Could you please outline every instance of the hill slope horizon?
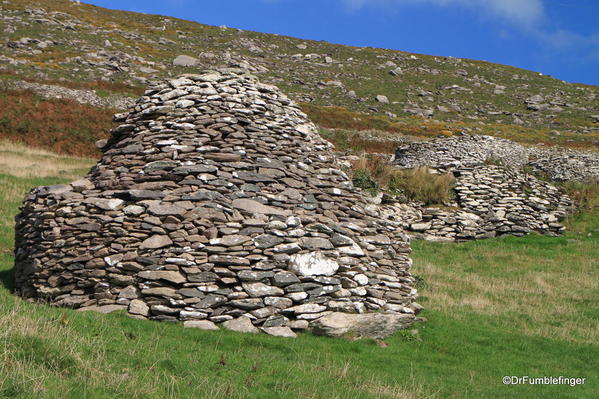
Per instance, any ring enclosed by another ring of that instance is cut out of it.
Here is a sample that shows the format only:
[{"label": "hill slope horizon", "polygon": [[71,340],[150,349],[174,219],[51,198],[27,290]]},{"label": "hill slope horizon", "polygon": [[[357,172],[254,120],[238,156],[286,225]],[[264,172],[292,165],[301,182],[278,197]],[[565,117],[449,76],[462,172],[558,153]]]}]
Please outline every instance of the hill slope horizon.
[{"label": "hill slope horizon", "polygon": [[92,89],[101,97],[115,95],[137,97],[150,81],[222,66],[242,67],[257,75],[263,82],[276,85],[298,103],[318,125],[328,128],[365,129],[372,128],[414,135],[450,135],[460,131],[496,135],[523,142],[593,147],[599,142],[599,87],[565,82],[539,73],[510,66],[475,60],[419,54],[387,49],[341,45],[223,27],[216,27],[170,17],[107,9],[83,3],[77,4],[69,0],[44,1],[6,0],[0,6],[0,18],[6,27],[0,46],[0,82],[7,86],[15,80],[54,84],[59,86]]}]

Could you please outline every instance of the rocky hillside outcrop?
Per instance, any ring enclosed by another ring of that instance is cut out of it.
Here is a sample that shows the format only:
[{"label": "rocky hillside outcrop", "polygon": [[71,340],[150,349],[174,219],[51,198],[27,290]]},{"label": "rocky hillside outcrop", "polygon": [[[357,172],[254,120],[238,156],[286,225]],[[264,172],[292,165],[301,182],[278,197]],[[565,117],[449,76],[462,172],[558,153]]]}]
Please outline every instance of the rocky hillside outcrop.
[{"label": "rocky hillside outcrop", "polygon": [[[599,113],[599,92],[596,87],[570,84],[538,73],[502,65],[464,59],[423,55],[390,50],[345,46],[207,25],[160,16],[109,10],[69,0],[42,1],[6,0],[0,4],[0,20],[5,28],[0,43],[0,69],[23,78],[57,82],[64,81],[85,83],[103,81],[115,84],[115,90],[136,90],[152,79],[171,77],[184,72],[195,73],[202,69],[229,64],[259,74],[262,81],[281,86],[294,100],[312,104],[342,106],[354,111],[401,117],[417,116],[442,121],[464,121],[473,124],[470,129],[484,128],[484,124],[503,127],[543,129],[543,135],[550,131],[560,134],[575,134],[590,142],[597,133],[596,117]],[[523,134],[532,133],[524,129]]]},{"label": "rocky hillside outcrop", "polygon": [[27,197],[16,222],[16,288],[22,296],[46,301],[62,306],[103,311],[124,309],[135,317],[169,321],[182,320],[190,327],[212,328],[214,323],[222,323],[227,328],[252,332],[259,327],[271,334],[293,335],[292,329],[314,328],[318,332],[336,336],[340,331],[379,338],[411,323],[418,308],[411,271],[410,244],[395,215],[387,217],[359,190],[354,188],[347,174],[335,168],[331,145],[322,138],[296,105],[275,87],[259,83],[256,78],[241,71],[227,69],[185,76],[153,84],[129,112],[114,117],[120,124],[104,147],[101,159],[85,179],[65,185],[35,188]]}]

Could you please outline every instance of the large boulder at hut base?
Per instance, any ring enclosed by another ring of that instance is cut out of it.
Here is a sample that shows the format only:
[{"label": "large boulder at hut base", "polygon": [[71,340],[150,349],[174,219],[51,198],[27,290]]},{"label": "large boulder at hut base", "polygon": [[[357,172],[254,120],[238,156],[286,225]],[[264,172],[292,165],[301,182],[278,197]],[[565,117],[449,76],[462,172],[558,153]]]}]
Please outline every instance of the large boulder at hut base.
[{"label": "large boulder at hut base", "polygon": [[132,317],[163,321],[184,321],[187,327],[214,328],[213,324],[237,331],[260,332],[288,336],[334,311],[384,312],[386,318],[361,316],[358,332],[369,331],[368,322],[384,323],[385,333],[412,317],[408,306],[418,297],[412,279],[409,240],[398,217],[382,211],[337,168],[331,144],[320,137],[316,128],[299,108],[275,87],[263,84],[243,70],[223,69],[153,83],[128,113],[116,115],[115,120],[122,124],[113,129],[100,160],[89,172],[84,183],[36,188],[28,194],[16,220],[15,284],[18,295],[62,306],[90,309],[125,308]]},{"label": "large boulder at hut base", "polygon": [[313,332],[317,335],[322,335],[332,337],[340,337],[345,336],[353,338],[362,338],[383,339],[392,334],[398,330],[406,328],[414,321],[414,316],[409,314],[380,313],[356,314],[333,312],[314,321],[311,326]]}]

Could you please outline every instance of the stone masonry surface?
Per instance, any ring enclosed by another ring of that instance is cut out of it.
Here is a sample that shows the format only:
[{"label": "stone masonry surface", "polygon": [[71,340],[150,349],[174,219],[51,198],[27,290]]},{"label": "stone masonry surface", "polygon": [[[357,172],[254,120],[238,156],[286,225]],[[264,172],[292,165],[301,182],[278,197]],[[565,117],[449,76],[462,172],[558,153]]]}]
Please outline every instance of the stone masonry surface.
[{"label": "stone masonry surface", "polygon": [[154,83],[128,112],[114,117],[121,124],[114,129],[101,158],[84,179],[65,185],[38,187],[29,193],[16,220],[16,286],[18,294],[62,306],[103,311],[124,309],[134,317],[170,321],[182,320],[200,326],[229,322],[224,327],[253,332],[251,324],[268,332],[291,333],[273,327],[307,328],[326,315],[376,312],[392,318],[384,325],[402,329],[411,323],[420,306],[413,301],[418,297],[409,270],[411,265],[409,240],[397,215],[383,215],[383,209],[373,204],[335,164],[330,144],[321,138],[308,118],[277,88],[259,83],[256,78],[240,70],[222,69]]}]

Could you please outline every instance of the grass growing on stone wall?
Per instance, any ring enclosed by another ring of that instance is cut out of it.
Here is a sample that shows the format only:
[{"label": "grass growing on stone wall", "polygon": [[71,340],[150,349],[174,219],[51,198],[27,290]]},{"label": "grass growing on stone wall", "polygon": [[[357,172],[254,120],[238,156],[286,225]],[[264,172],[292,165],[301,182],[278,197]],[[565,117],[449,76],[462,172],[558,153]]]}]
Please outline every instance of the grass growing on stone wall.
[{"label": "grass growing on stone wall", "polygon": [[443,205],[452,199],[453,194],[452,190],[455,180],[451,173],[433,174],[429,168],[421,167],[411,170],[401,170],[389,164],[387,157],[371,154],[364,154],[352,164],[354,185],[363,189],[374,195],[378,194],[379,189],[384,188],[391,194],[400,195],[409,201],[422,202],[426,205]]},{"label": "grass growing on stone wall", "polygon": [[423,202],[427,205],[435,205],[444,204],[450,201],[453,195],[452,188],[454,184],[455,180],[451,173],[438,174],[434,174],[426,167],[421,167],[411,170],[399,170],[393,174],[389,182],[389,188],[391,192],[398,192],[404,194],[409,200]]},{"label": "grass growing on stone wall", "polygon": [[[372,341],[351,342],[302,334],[296,340],[226,332],[207,332],[185,329],[177,324],[133,320],[122,314],[101,315],[26,303],[13,295],[13,219],[23,195],[33,186],[66,182],[65,177],[16,176],[10,168],[0,167],[0,398],[296,398],[393,398],[398,399],[441,398],[469,399],[492,398],[595,398],[599,387],[597,322],[599,314],[596,304],[598,236],[598,209],[572,221],[573,232],[558,238],[545,237],[505,238],[458,244],[413,243],[414,272],[419,278],[419,287],[428,323],[415,325],[413,331],[399,332],[385,341],[390,346],[382,348]],[[586,377],[586,384],[579,386],[502,385],[503,375]],[[580,220],[594,221],[590,226]]]}]

